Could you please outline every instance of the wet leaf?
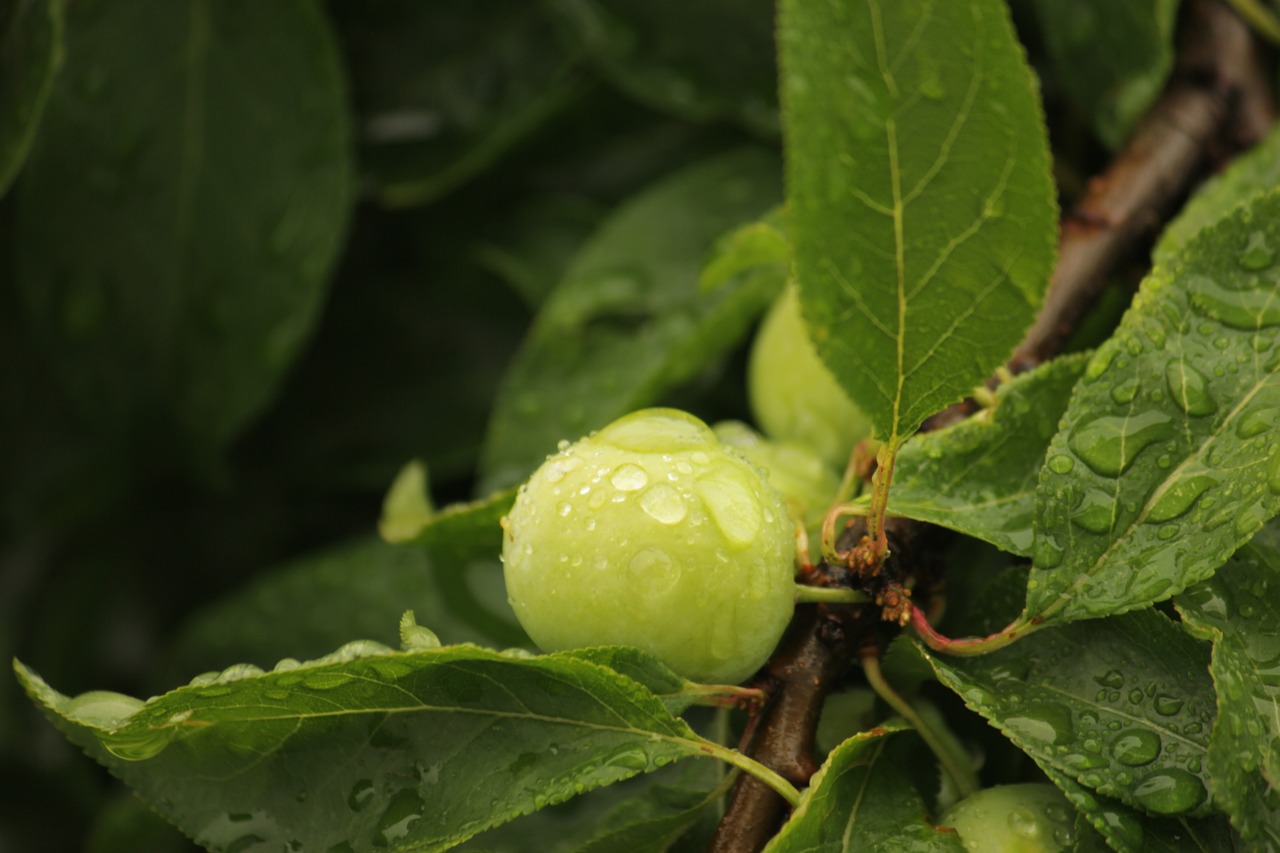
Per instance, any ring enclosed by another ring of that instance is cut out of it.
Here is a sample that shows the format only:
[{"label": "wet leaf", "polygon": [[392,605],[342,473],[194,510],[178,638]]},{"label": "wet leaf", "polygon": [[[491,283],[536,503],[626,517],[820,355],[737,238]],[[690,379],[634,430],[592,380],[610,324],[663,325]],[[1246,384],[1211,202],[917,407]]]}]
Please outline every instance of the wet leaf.
[{"label": "wet leaf", "polygon": [[437,510],[431,505],[428,493],[425,468],[416,462],[406,466],[393,484],[384,503],[384,511],[379,526],[382,536],[387,542],[424,548],[442,562],[458,564],[471,560],[491,557],[502,550],[501,519],[511,508],[516,496],[516,488],[504,489],[479,500],[452,504]]},{"label": "wet leaf", "polygon": [[4,195],[25,160],[39,126],[52,84],[62,60],[63,0],[3,0],[0,4],[0,196]]},{"label": "wet leaf", "polygon": [[1037,488],[1034,557],[1023,620],[1057,623],[1120,612],[1164,599],[1208,576],[1280,509],[1280,445],[1273,439],[1280,420],[1280,266],[1271,263],[1280,247],[1280,194],[1272,192],[1235,211],[1215,226],[1201,231],[1168,265],[1154,269],[1111,339],[1096,352],[1074,392],[1060,432],[1053,441]]},{"label": "wet leaf", "polygon": [[493,411],[483,455],[483,489],[498,489],[520,481],[563,440],[574,440],[624,414],[658,401],[662,395],[697,376],[740,340],[777,291],[772,277],[745,276],[706,295],[699,293],[698,277],[707,253],[724,233],[776,205],[779,196],[777,162],[765,152],[749,150],[716,157],[667,177],[613,213],[577,255],[562,281],[548,298],[507,374]]},{"label": "wet leaf", "polygon": [[1101,138],[1113,150],[1121,145],[1136,122],[1156,100],[1172,68],[1174,55],[1173,37],[1179,3],[1175,0],[1081,0],[1068,4],[1055,0],[1032,0],[1057,81]]},{"label": "wet leaf", "polygon": [[145,703],[111,693],[64,697],[18,663],[18,675],[31,696],[66,735],[120,777],[160,813],[212,851],[237,850],[250,843],[323,849],[345,842],[358,850],[387,845],[418,850],[443,850],[493,825],[679,759],[703,754],[706,743],[635,682],[599,665],[568,656],[514,656],[463,645],[404,654],[361,640],[312,663],[285,662],[270,673],[242,666],[204,677]]},{"label": "wet leaf", "polygon": [[1280,849],[1280,626],[1280,529],[1273,523],[1241,549],[1214,577],[1191,588],[1175,599],[1183,620],[1199,634],[1213,640],[1211,671],[1218,695],[1219,714],[1210,742],[1209,766],[1215,803],[1228,814],[1245,840],[1259,849]]},{"label": "wet leaf", "polygon": [[1009,357],[1040,305],[1055,253],[1056,212],[1046,136],[1035,85],[1001,0],[790,0],[781,4],[779,36],[787,155],[788,205],[803,312],[820,354],[856,405],[874,421],[877,437],[895,447],[928,416],[967,395]]},{"label": "wet leaf", "polygon": [[1154,263],[1165,266],[1203,229],[1213,225],[1232,210],[1259,195],[1280,188],[1280,128],[1275,128],[1251,150],[1232,161],[1225,171],[1207,180],[1163,232],[1153,252]]},{"label": "wet leaf", "polygon": [[1052,782],[1060,788],[1090,826],[1100,834],[1110,849],[1118,851],[1142,851],[1152,853],[1245,853],[1246,847],[1221,814],[1215,814],[1204,818],[1174,817],[1164,818],[1150,816],[1108,797],[1096,795],[1065,774],[1042,764],[1042,768]]},{"label": "wet leaf", "polygon": [[553,0],[551,5],[610,80],[640,102],[687,119],[702,122],[725,118],[735,120],[764,135],[777,135],[779,126],[776,98],[776,70],[774,62],[774,4],[768,0],[702,0],[693,4],[672,0]]},{"label": "wet leaf", "polygon": [[898,453],[888,513],[937,524],[986,541],[1014,554],[1029,556],[1032,551],[1035,486],[1047,449],[1067,405],[1071,389],[1084,370],[1085,357],[1069,355],[1004,384],[997,392],[997,405],[948,428],[915,436]]},{"label": "wet leaf", "polygon": [[845,740],[829,756],[804,793],[799,806],[778,835],[765,847],[765,853],[809,853],[869,849],[927,851],[964,851],[956,832],[937,828],[926,820],[927,806],[907,771],[913,765],[912,744],[899,725],[875,728]]},{"label": "wet leaf", "polygon": [[1161,614],[1148,609],[1105,620],[1063,626],[1030,635],[1006,648],[977,658],[928,657],[939,679],[1042,766],[1056,770],[1090,789],[1150,813],[1169,815],[1203,811],[1209,804],[1207,750],[1215,712],[1213,689],[1207,673],[1207,649]]},{"label": "wet leaf", "polygon": [[349,125],[341,70],[326,20],[314,1],[292,0],[272,3],[145,0],[137,4],[71,3],[66,20],[67,58],[15,196],[17,282],[31,322],[73,399],[99,424],[131,433],[149,448],[169,442],[206,451],[222,447],[266,404],[312,330],[326,292],[328,273],[343,239],[350,195]]}]

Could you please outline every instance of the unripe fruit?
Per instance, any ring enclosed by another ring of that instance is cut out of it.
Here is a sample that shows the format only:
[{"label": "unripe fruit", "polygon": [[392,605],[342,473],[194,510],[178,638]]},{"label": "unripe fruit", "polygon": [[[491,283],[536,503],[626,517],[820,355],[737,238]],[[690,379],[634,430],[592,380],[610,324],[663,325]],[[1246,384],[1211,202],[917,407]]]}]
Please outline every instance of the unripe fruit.
[{"label": "unripe fruit", "polygon": [[1074,826],[1075,809],[1057,788],[1049,784],[1029,783],[999,786],[979,791],[953,806],[940,818],[939,825],[956,829],[966,850],[988,853],[1054,853],[1075,849],[1076,837]]},{"label": "unripe fruit", "polygon": [[541,649],[548,651],[608,644],[630,645],[649,651],[684,676],[697,681],[735,683],[748,677],[768,658],[791,617],[794,604],[794,531],[783,499],[752,463],[718,441],[708,426],[686,413],[667,408],[635,412],[549,457],[522,488],[505,522],[503,561],[509,599],[521,624]]},{"label": "unripe fruit", "polygon": [[816,353],[801,315],[797,290],[794,284],[789,286],[765,317],[753,345],[748,368],[748,389],[751,406],[759,426],[773,439],[800,443],[811,447],[831,464],[843,470],[854,445],[871,433],[870,421],[850,400]]},{"label": "unripe fruit", "polygon": [[809,530],[820,526],[839,489],[839,481],[833,469],[809,447],[795,442],[767,440],[743,422],[727,421],[713,425],[713,431],[721,443],[736,448],[752,463],[767,472],[768,482],[782,494],[794,518],[799,518]]}]

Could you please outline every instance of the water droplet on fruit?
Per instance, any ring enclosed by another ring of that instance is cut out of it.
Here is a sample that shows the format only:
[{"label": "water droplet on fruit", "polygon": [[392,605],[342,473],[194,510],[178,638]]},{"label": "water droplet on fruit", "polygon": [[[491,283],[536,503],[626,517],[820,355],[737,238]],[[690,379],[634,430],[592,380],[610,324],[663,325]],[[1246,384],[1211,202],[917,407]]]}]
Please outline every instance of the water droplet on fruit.
[{"label": "water droplet on fruit", "polygon": [[557,506],[557,512],[560,517],[567,517],[572,511],[572,506],[570,503],[561,501]]},{"label": "water droplet on fruit", "polygon": [[679,493],[673,488],[666,484],[658,484],[642,494],[638,500],[643,511],[658,522],[672,526],[682,521],[687,513],[687,505]]},{"label": "water droplet on fruit", "polygon": [[763,524],[760,502],[752,493],[750,488],[736,476],[730,475],[710,477],[699,480],[694,489],[703,501],[711,517],[730,545],[736,548],[743,548],[754,542]]},{"label": "water droplet on fruit", "polygon": [[628,563],[628,569],[643,590],[657,594],[665,593],[675,586],[682,573],[680,565],[666,552],[657,548],[645,548],[635,554]]},{"label": "water droplet on fruit", "polygon": [[645,471],[637,465],[630,463],[626,463],[618,468],[609,479],[614,487],[622,491],[634,491],[642,488],[648,484],[649,478]]},{"label": "water droplet on fruit", "polygon": [[1158,770],[1145,778],[1133,789],[1132,795],[1137,804],[1148,811],[1157,814],[1179,814],[1195,808],[1205,799],[1206,793],[1204,786],[1198,777],[1184,770],[1178,769]]}]

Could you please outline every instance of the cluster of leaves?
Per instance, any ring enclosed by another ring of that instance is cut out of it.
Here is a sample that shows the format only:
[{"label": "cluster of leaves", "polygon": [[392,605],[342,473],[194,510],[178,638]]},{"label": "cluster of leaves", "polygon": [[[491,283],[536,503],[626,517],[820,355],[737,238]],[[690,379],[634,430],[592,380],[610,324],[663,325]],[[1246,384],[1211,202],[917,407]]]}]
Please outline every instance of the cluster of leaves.
[{"label": "cluster of leaves", "polygon": [[[11,0],[0,4],[0,186],[4,211],[3,418],[15,427],[5,449],[3,642],[32,705],[0,692],[1,750],[71,813],[93,814],[89,845],[100,851],[184,845],[134,799],[111,800],[81,761],[58,770],[58,746],[30,746],[32,706],[187,837],[212,850],[694,850],[705,844],[737,772],[761,776],[796,806],[768,849],[962,849],[932,822],[957,794],[921,741],[858,681],[828,704],[819,735],[826,762],[802,794],[736,750],[743,718],[723,709],[742,689],[690,683],[637,649],[605,648],[536,656],[504,600],[497,523],[518,484],[556,444],[651,403],[683,404],[708,419],[744,415],[740,355],[755,321],[794,273],[813,342],[835,377],[876,426],[882,470],[867,507],[956,530],[940,547],[954,593],[942,629],[975,644],[900,637],[883,660],[886,674],[944,740],[984,753],[983,784],[1047,779],[1071,800],[1078,848],[1206,850],[1280,848],[1280,527],[1280,232],[1280,136],[1274,135],[1201,191],[1164,233],[1128,312],[1084,348],[1004,383],[979,414],[937,433],[916,434],[924,419],[969,394],[1004,363],[1038,310],[1053,268],[1057,212],[1048,130],[1020,31],[1043,78],[1053,123],[1118,147],[1170,74],[1175,3],[1055,2],[988,0],[788,0],[772,3],[497,2],[475,9],[412,2]],[[372,525],[374,496],[415,456],[389,489],[380,531],[238,583],[266,560]],[[159,696],[56,692],[54,684],[92,680]],[[21,843],[60,832],[38,812],[35,828],[3,829]],[[1063,172],[1097,165],[1058,157]]]}]

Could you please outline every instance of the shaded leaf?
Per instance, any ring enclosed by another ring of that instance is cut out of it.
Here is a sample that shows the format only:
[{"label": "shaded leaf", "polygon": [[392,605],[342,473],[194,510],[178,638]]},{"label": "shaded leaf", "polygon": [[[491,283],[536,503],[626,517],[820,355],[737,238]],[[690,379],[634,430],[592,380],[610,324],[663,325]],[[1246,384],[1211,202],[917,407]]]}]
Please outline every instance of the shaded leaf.
[{"label": "shaded leaf", "polygon": [[143,703],[111,693],[63,697],[19,663],[16,668],[27,691],[64,733],[136,790],[152,807],[211,850],[230,850],[251,843],[329,848],[336,844],[442,850],[506,820],[681,758],[702,755],[709,745],[638,684],[603,667],[573,657],[531,658],[460,646],[403,654],[361,640],[310,664],[287,663],[268,673],[241,665]]},{"label": "shaded leaf", "polygon": [[1009,357],[1040,304],[1055,253],[1056,212],[1046,136],[1035,85],[1001,0],[823,0],[782,2],[779,34],[787,152],[788,204],[802,307],[819,352],[855,404],[872,418],[877,436],[894,448],[928,416],[965,396]]},{"label": "shaded leaf", "polygon": [[694,3],[665,0],[554,0],[552,5],[611,81],[645,104],[697,122],[729,117],[762,134],[777,135],[779,128],[774,57],[774,6],[771,0],[704,0]]},{"label": "shaded leaf", "polygon": [[1215,803],[1229,815],[1244,839],[1259,849],[1280,849],[1280,632],[1280,531],[1274,523],[1243,547],[1214,577],[1187,590],[1175,601],[1185,622],[1198,633],[1213,640],[1211,671],[1217,692],[1220,713],[1210,741],[1208,764]]},{"label": "shaded leaf", "polygon": [[852,736],[831,753],[802,796],[801,803],[782,830],[765,848],[765,853],[862,850],[964,851],[958,835],[952,830],[939,829],[925,820],[927,810],[922,796],[907,772],[912,765],[911,740],[897,735],[903,729],[890,725]]},{"label": "shaded leaf", "polygon": [[403,0],[375,3],[331,2],[345,43],[357,106],[361,115],[362,163],[381,201],[396,208],[433,202],[477,175],[572,105],[585,90],[586,82],[578,67],[578,51],[567,49],[553,22],[538,4],[508,0],[477,5],[454,6]]},{"label": "shaded leaf", "polygon": [[437,511],[432,507],[427,491],[426,470],[418,463],[411,463],[402,470],[388,493],[379,527],[382,537],[390,543],[422,547],[443,563],[456,565],[471,560],[494,556],[502,550],[501,519],[511,508],[516,496],[516,488],[503,489],[477,501],[451,504]]},{"label": "shaded leaf", "polygon": [[705,296],[698,292],[698,275],[709,248],[727,231],[777,203],[779,177],[773,156],[752,150],[720,156],[667,177],[613,214],[579,252],[562,282],[546,300],[534,326],[506,376],[494,408],[483,455],[483,489],[497,489],[520,481],[563,440],[573,440],[628,412],[657,402],[663,394],[696,376],[740,340],[774,294],[774,280],[750,276]]},{"label": "shaded leaf", "polygon": [[226,443],[264,406],[310,332],[323,301],[329,270],[342,241],[350,195],[349,131],[342,74],[325,19],[315,3],[303,0],[272,3],[145,0],[137,4],[72,4],[67,17],[67,58],[16,194],[16,267],[26,311],[72,396],[97,422],[144,434],[149,444],[187,441],[204,450]]},{"label": "shaded leaf", "polygon": [[4,195],[23,163],[35,137],[54,79],[62,60],[63,0],[4,0],[0,5],[0,196]]},{"label": "shaded leaf", "polygon": [[1106,842],[1110,849],[1118,851],[1147,851],[1157,853],[1243,853],[1246,849],[1223,816],[1217,814],[1202,818],[1176,817],[1152,817],[1105,796],[1096,795],[1064,773],[1042,764],[1042,768],[1053,783],[1060,788],[1089,824]]},{"label": "shaded leaf", "polygon": [[1034,558],[1023,619],[1056,623],[1120,612],[1161,600],[1208,576],[1280,509],[1280,446],[1273,439],[1280,420],[1280,331],[1280,265],[1271,265],[1270,244],[1280,248],[1280,192],[1262,196],[1198,235],[1168,265],[1153,270],[1112,338],[1096,352],[1073,395],[1060,432],[1054,439],[1037,489]]},{"label": "shaded leaf", "polygon": [[198,612],[185,624],[173,644],[168,671],[179,675],[226,667],[232,661],[247,661],[264,667],[283,657],[317,657],[353,636],[365,636],[390,645],[398,645],[397,622],[404,610],[412,607],[419,622],[439,635],[445,643],[472,642],[497,646],[530,645],[506,602],[500,565],[496,561],[460,566],[437,562],[418,548],[389,545],[372,537],[312,554],[267,572],[246,587]]},{"label": "shaded leaf", "polygon": [[1156,100],[1172,68],[1174,56],[1173,36],[1179,2],[1175,0],[1081,0],[1067,4],[1053,0],[1032,0],[1058,84],[1062,86],[1105,144],[1114,149],[1121,147],[1133,125]]},{"label": "shaded leaf", "polygon": [[1208,797],[1207,747],[1216,707],[1207,670],[1207,650],[1161,614],[1148,609],[1105,620],[1063,626],[1033,634],[1004,649],[976,658],[955,659],[927,656],[940,680],[1042,766],[1055,770],[1104,795],[1154,814],[1176,814],[1204,810]]},{"label": "shaded leaf", "polygon": [[784,211],[780,207],[759,220],[737,228],[716,241],[701,271],[698,284],[703,292],[710,292],[744,274],[751,274],[771,276],[777,280],[777,293],[781,291],[790,272],[791,258],[791,247],[784,230]]},{"label": "shaded leaf", "polygon": [[893,487],[889,498],[888,513],[940,525],[983,540],[1014,554],[1029,556],[1032,551],[1035,486],[1047,449],[1069,400],[1071,389],[1084,370],[1084,356],[1063,357],[1001,386],[997,391],[997,405],[945,429],[918,435],[904,445],[895,463]]},{"label": "shaded leaf", "polygon": [[[1251,150],[1232,161],[1225,171],[1207,180],[1162,233],[1152,255],[1156,265],[1166,265],[1204,228],[1214,225],[1234,208],[1265,192],[1273,191],[1280,187],[1280,128],[1275,128]],[[1268,247],[1259,245],[1258,250],[1266,251]]]}]

